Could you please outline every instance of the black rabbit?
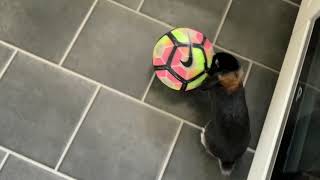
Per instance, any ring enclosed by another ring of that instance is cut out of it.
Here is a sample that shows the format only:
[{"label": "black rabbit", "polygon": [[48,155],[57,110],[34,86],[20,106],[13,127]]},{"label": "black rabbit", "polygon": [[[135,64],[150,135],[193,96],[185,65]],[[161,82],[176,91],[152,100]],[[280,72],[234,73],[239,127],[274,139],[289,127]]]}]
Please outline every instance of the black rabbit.
[{"label": "black rabbit", "polygon": [[214,156],[218,159],[222,174],[226,175],[230,175],[234,167],[236,161],[243,155],[247,148],[251,137],[249,117],[245,96],[245,90],[243,86],[243,72],[239,62],[232,55],[225,53],[218,53],[214,56],[212,68],[209,71],[209,76],[203,84],[201,88],[204,90],[208,90],[211,98],[213,115],[212,120],[207,123],[201,135],[201,141],[208,153]]}]

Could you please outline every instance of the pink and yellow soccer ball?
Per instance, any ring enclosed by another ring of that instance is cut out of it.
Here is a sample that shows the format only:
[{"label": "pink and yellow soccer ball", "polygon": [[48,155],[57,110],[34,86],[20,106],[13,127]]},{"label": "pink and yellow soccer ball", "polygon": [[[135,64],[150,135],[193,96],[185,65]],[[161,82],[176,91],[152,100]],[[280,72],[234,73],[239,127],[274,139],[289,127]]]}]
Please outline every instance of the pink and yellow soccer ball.
[{"label": "pink and yellow soccer ball", "polygon": [[203,33],[189,28],[176,28],[162,36],[156,44],[154,48],[153,55],[153,64],[155,71],[157,77],[167,86],[175,90],[184,91],[188,91],[199,87],[206,78],[208,76],[207,71],[211,67],[212,63],[212,58],[214,53],[212,43],[205,37]]}]

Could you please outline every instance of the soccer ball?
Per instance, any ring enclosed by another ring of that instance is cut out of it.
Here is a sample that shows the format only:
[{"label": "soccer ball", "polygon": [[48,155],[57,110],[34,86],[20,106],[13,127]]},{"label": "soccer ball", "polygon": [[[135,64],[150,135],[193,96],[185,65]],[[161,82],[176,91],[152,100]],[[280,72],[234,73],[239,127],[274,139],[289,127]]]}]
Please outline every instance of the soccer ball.
[{"label": "soccer ball", "polygon": [[187,91],[194,89],[200,86],[203,81],[205,80],[208,75],[207,72],[212,65],[213,49],[212,44],[201,32],[188,28],[176,28],[162,36],[156,44],[154,48],[153,55],[153,64],[155,71],[157,77],[166,85],[174,90]]}]

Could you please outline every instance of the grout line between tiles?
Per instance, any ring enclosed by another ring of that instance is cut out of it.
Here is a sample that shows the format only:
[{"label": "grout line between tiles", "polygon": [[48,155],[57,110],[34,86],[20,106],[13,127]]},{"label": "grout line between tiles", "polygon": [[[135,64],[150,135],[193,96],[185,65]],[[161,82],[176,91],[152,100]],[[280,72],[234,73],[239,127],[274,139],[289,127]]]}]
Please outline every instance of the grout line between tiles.
[{"label": "grout line between tiles", "polygon": [[228,13],[231,7],[233,1],[231,0],[229,0],[228,4],[227,5],[226,9],[223,15],[220,23],[218,27],[217,31],[213,40],[213,44],[216,44],[216,42],[221,31],[225,21]]},{"label": "grout line between tiles", "polygon": [[10,57],[7,62],[4,66],[2,70],[0,72],[0,79],[1,79],[9,67],[17,53],[17,52],[16,48]]},{"label": "grout line between tiles", "polygon": [[9,154],[7,151],[6,154],[0,164],[0,173],[5,164],[9,156]]},{"label": "grout line between tiles", "polygon": [[93,11],[98,1],[99,0],[95,0],[91,6],[89,10],[84,19],[77,30],[72,40],[71,41],[62,57],[60,62],[59,63],[60,66],[62,66],[62,65],[69,54],[71,50],[79,36],[82,30],[87,22]]},{"label": "grout line between tiles", "polygon": [[299,81],[299,82],[309,88],[310,88],[315,91],[320,92],[320,89],[315,86],[312,85],[305,82]]},{"label": "grout line between tiles", "polygon": [[131,9],[128,7],[113,0],[104,0],[118,6],[127,10],[143,17],[145,17],[145,18],[157,23],[162,25],[170,29],[174,29],[174,26],[168,24],[159,20],[149,16],[138,11]]},{"label": "grout line between tiles", "polygon": [[237,53],[222,47],[218,45],[213,45],[216,47],[222,50],[235,56],[237,56],[243,59],[256,65],[262,67],[271,71],[275,73],[279,74],[279,71],[269,67],[261,63],[255,61],[249,58],[243,56]]},{"label": "grout line between tiles", "polygon": [[255,150],[250,147],[248,147],[246,151],[250,153],[251,153],[255,154]]},{"label": "grout line between tiles", "polygon": [[83,112],[79,122],[76,127],[67,143],[67,144],[56,166],[55,165],[55,170],[58,171],[63,161],[64,160],[67,153],[79,130],[85,119],[97,96],[102,86],[98,85],[92,96]]},{"label": "grout line between tiles", "polygon": [[94,84],[99,85],[103,88],[115,93],[119,95],[135,102],[149,108],[166,115],[176,120],[181,121],[193,127],[201,130],[201,127],[197,125],[179,117],[163,110],[149,104],[141,101],[131,96],[112,88],[100,83],[85,76],[77,73],[62,66],[60,66],[50,61],[38,56],[24,50],[18,47],[16,47],[6,42],[0,40],[0,44],[19,51],[39,61],[47,64],[63,71],[64,72],[85,80],[89,82]]},{"label": "grout line between tiles", "polygon": [[289,0],[282,0],[282,1],[294,6],[299,8],[300,6],[300,5]]},{"label": "grout line between tiles", "polygon": [[163,176],[168,165],[173,152],[175,147],[180,134],[183,126],[183,122],[180,122],[179,126],[177,130],[177,132],[170,147],[167,155],[164,161],[161,169],[159,174],[157,178],[157,180],[162,180]]},{"label": "grout line between tiles", "polygon": [[77,180],[73,178],[60,172],[56,171],[53,169],[45,165],[35,161],[25,156],[15,152],[9,149],[2,146],[0,146],[0,150],[1,150],[20,159],[29,163],[37,167],[47,171],[53,174],[66,179],[67,180]]},{"label": "grout line between tiles", "polygon": [[139,4],[137,9],[135,10],[138,12],[140,12],[141,9],[145,0],[141,0]]},{"label": "grout line between tiles", "polygon": [[253,63],[251,62],[249,62],[249,66],[246,73],[243,84],[244,84],[244,87],[246,85],[248,78],[249,78]]},{"label": "grout line between tiles", "polygon": [[155,77],[155,73],[154,72],[147,87],[141,99],[142,102],[144,102],[147,95],[153,82]]}]

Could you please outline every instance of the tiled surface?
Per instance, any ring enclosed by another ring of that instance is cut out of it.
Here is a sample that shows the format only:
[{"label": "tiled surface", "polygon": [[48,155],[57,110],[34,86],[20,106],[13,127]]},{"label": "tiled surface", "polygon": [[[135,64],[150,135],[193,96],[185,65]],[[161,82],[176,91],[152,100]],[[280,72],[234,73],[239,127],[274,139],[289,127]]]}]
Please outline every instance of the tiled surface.
[{"label": "tiled surface", "polygon": [[67,47],[71,41],[80,24],[87,13],[94,0],[41,0],[43,1],[35,0],[2,0],[0,3],[0,39],[10,43],[53,61],[58,62],[61,58]]},{"label": "tiled surface", "polygon": [[255,149],[256,145],[257,145],[264,122],[274,90],[278,76],[279,75],[275,73],[258,66],[253,65],[250,75],[247,81],[246,88],[246,97],[250,120],[252,134],[251,139],[250,146]]},{"label": "tiled surface", "polygon": [[182,130],[175,148],[163,179],[166,180],[175,180],[179,179],[188,180],[211,180],[215,179],[220,180],[245,180],[254,154],[246,153],[238,163],[235,169],[230,177],[221,176],[217,160],[206,154],[205,150],[201,144],[199,140],[200,138],[200,134],[199,130],[194,129],[188,126],[184,126]]},{"label": "tiled surface", "polygon": [[152,73],[151,61],[152,51],[154,44],[161,35],[168,31],[168,29],[156,23],[117,6],[106,1],[99,1],[89,21],[80,36],[70,55],[65,62],[64,66],[86,75],[96,80],[121,91],[136,97],[141,98],[151,77]]},{"label": "tiled surface", "polygon": [[127,99],[106,90],[102,90],[99,94],[95,102],[79,132],[62,166],[62,171],[75,177],[86,179],[117,179],[146,180],[155,179],[159,172],[163,161],[172,143],[178,127],[178,121]]},{"label": "tiled surface", "polygon": [[238,0],[233,2],[221,32],[218,38],[218,45],[234,51],[246,57],[248,57],[275,69],[280,70],[291,34],[296,16],[298,11],[298,8],[280,0],[262,0],[258,1],[254,0]]},{"label": "tiled surface", "polygon": [[133,9],[137,9],[139,5],[142,0],[115,0],[115,1],[120,3],[124,5]]},{"label": "tiled surface", "polygon": [[10,155],[5,164],[2,170],[1,169],[0,178],[2,180],[65,180],[65,178],[60,177],[45,170],[35,166],[16,157]]},{"label": "tiled surface", "polygon": [[183,118],[189,121],[197,124],[202,126],[205,125],[208,120],[210,120],[211,115],[210,102],[208,93],[200,90],[196,90],[191,92],[183,93],[167,88],[158,78],[155,78],[152,84],[148,94],[146,98],[146,102],[159,108]]},{"label": "tiled surface", "polygon": [[202,1],[194,0],[145,0],[145,1],[142,7],[142,12],[168,23],[176,27],[189,27],[203,32],[207,37],[212,39],[216,33],[220,22],[227,6],[228,0],[200,0]]},{"label": "tiled surface", "polygon": [[93,94],[94,87],[85,81],[67,74],[46,64],[41,63],[23,54],[19,53],[13,60],[13,62],[0,82],[0,112],[1,116],[0,125],[0,144],[20,153],[50,166],[54,166],[63,150],[66,142],[69,138],[79,120],[84,108]]},{"label": "tiled surface", "polygon": [[[203,126],[210,120],[212,119],[213,115],[211,112],[211,107],[210,98],[208,93],[200,90],[196,90],[191,92],[183,93],[169,89],[163,85],[158,78],[155,78],[148,93],[146,98],[146,102],[151,104],[162,109],[185,119],[198,125]],[[246,73],[249,63],[246,61],[239,58],[245,72]],[[222,50],[217,49],[217,53]]]},{"label": "tiled surface", "polygon": [[[92,179],[133,180],[154,179],[158,176],[178,128],[178,121],[150,108],[145,104],[102,88],[95,100],[69,149],[58,170],[80,179]],[[19,52],[0,81],[0,145],[52,168],[56,165],[96,87],[87,81],[63,70],[59,67],[44,63]],[[63,64],[64,67],[138,99],[142,97],[152,74],[151,59],[153,46],[159,37],[170,29],[166,26],[135,12],[141,0],[114,0],[124,5],[120,6],[110,0],[99,0]],[[298,8],[279,0],[264,0],[257,2],[252,0],[233,1],[217,43],[222,47],[254,61],[246,87],[247,101],[250,113],[252,136],[251,147],[255,148],[260,134],[278,75],[264,67],[256,65],[255,60],[273,69],[279,70]],[[57,63],[62,57],[91,6],[94,0],[42,0],[1,0],[0,5],[0,39],[36,55]],[[163,178],[167,180],[180,179],[192,180],[197,179],[234,179],[245,180],[254,154],[246,153],[230,178],[221,176],[215,159],[209,157],[204,151],[199,141],[199,131],[188,125],[184,125]],[[185,26],[203,31],[209,38],[213,40],[229,0],[144,0],[141,13],[176,27]],[[155,79],[146,98],[147,103],[201,126],[211,118],[210,102],[206,92],[193,92],[189,94],[179,94],[167,88]],[[11,156],[0,174],[0,179],[20,180],[25,179],[63,179],[42,169]],[[13,51],[0,45],[0,70],[7,61]],[[244,70],[248,69],[248,62],[242,60]]]},{"label": "tiled surface", "polygon": [[0,72],[8,61],[13,52],[13,50],[9,49],[10,48],[4,47],[4,46],[0,44]]}]

